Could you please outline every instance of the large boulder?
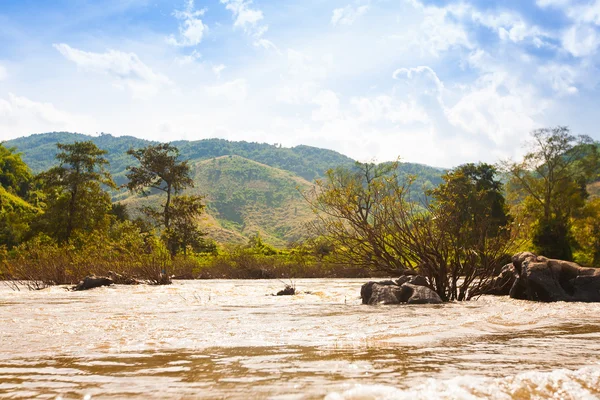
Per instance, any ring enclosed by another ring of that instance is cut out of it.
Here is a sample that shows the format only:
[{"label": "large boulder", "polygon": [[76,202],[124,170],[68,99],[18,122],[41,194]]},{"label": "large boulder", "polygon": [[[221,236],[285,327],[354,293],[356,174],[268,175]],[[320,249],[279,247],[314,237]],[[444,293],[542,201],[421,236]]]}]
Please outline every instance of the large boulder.
[{"label": "large boulder", "polygon": [[426,278],[419,276],[404,276],[396,281],[368,282],[361,287],[361,296],[363,304],[368,304],[372,305],[377,304],[440,304],[442,301],[438,294],[429,287]]},{"label": "large boulder", "polygon": [[91,276],[87,276],[74,287],[73,286],[72,290],[77,291],[87,290],[103,286],[108,286],[114,283],[111,279],[104,277]]},{"label": "large boulder", "polygon": [[[380,302],[384,302],[383,297],[385,296],[391,300],[392,298],[391,293],[385,295],[384,292],[388,289],[384,288],[380,288],[383,286],[388,287],[391,291],[393,288],[398,286],[396,283],[390,280],[391,281],[385,281],[375,282],[371,281],[366,283],[362,285],[361,290],[361,296],[363,304],[374,304]],[[374,288],[376,292],[375,298],[373,295]],[[374,300],[381,296],[382,298],[381,300]],[[371,298],[375,299],[371,302]]]},{"label": "large boulder", "polygon": [[513,258],[513,264],[518,272],[518,276],[510,291],[510,297],[520,299],[547,302],[563,301],[570,302],[600,302],[600,269],[582,267],[575,263],[561,260],[550,259],[532,254],[520,253]]}]

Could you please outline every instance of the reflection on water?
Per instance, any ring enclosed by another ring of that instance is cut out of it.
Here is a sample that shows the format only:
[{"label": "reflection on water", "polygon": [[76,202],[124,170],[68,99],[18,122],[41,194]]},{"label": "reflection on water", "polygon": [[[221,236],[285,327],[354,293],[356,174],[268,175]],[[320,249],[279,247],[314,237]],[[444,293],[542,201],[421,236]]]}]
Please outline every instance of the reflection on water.
[{"label": "reflection on water", "polygon": [[57,288],[39,292],[14,292],[0,286],[0,397],[23,398],[197,398],[269,398],[293,399],[438,398],[600,398],[600,304],[539,304],[492,297],[469,303],[437,306],[362,306],[358,294],[363,280],[333,280],[298,280],[297,289],[310,292],[291,297],[269,296],[281,288],[281,281],[204,281],[180,282],[168,287],[114,287],[74,293]]}]

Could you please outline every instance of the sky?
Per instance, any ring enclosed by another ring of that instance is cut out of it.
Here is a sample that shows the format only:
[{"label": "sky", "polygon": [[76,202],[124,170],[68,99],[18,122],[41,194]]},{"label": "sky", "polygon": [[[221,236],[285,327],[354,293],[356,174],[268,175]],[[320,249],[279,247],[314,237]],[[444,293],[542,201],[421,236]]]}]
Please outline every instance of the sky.
[{"label": "sky", "polygon": [[529,133],[536,128],[566,125],[575,133],[598,139],[600,16],[600,0],[253,0],[0,0],[0,141],[48,131],[69,131],[96,135],[102,132],[164,141],[218,138],[294,146],[302,144],[332,149],[362,161],[399,159],[442,167],[454,167],[462,163],[517,158],[523,154]]}]

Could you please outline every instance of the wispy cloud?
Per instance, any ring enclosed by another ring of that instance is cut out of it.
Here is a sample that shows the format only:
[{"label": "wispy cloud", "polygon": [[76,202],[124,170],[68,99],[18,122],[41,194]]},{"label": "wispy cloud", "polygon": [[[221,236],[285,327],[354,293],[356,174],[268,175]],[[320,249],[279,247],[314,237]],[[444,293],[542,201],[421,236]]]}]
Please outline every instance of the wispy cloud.
[{"label": "wispy cloud", "polygon": [[91,124],[91,118],[67,112],[56,107],[52,103],[35,101],[23,96],[19,96],[9,93],[6,99],[0,97],[0,132],[10,132],[24,135],[36,132],[41,132],[54,129],[59,130],[78,130],[87,129]]},{"label": "wispy cloud", "polygon": [[331,20],[331,24],[335,26],[340,25],[352,25],[356,20],[367,12],[370,6],[369,4],[355,5],[350,4],[342,8],[337,8],[333,10],[333,14]]},{"label": "wispy cloud", "polygon": [[74,48],[66,44],[62,43],[53,45],[65,58],[73,62],[83,70],[92,72],[105,74],[111,77],[115,86],[120,87],[124,86],[131,90],[132,94],[136,97],[142,98],[156,94],[158,90],[165,86],[170,85],[171,81],[165,76],[155,72],[140,60],[138,56],[134,53],[129,53],[113,50],[108,50],[103,53],[98,53],[85,51]]},{"label": "wispy cloud", "polygon": [[220,65],[214,65],[212,68],[213,73],[219,78],[221,77],[221,72],[227,67],[223,64],[218,64]]},{"label": "wispy cloud", "polygon": [[205,13],[207,9],[195,10],[194,0],[188,0],[184,10],[176,10],[173,12],[173,16],[180,21],[179,26],[179,39],[175,35],[171,35],[167,38],[167,42],[172,45],[186,47],[199,45],[208,29],[208,27],[203,22],[201,18]]},{"label": "wispy cloud", "polygon": [[8,73],[5,67],[1,65],[0,66],[0,81],[7,79],[8,75]]},{"label": "wispy cloud", "polygon": [[246,34],[252,37],[254,46],[269,49],[277,49],[276,45],[271,41],[263,37],[268,30],[268,25],[260,23],[264,18],[263,11],[252,6],[253,2],[250,0],[220,0],[221,3],[224,4],[226,9],[232,12],[234,20],[234,27],[237,28],[243,29]]}]

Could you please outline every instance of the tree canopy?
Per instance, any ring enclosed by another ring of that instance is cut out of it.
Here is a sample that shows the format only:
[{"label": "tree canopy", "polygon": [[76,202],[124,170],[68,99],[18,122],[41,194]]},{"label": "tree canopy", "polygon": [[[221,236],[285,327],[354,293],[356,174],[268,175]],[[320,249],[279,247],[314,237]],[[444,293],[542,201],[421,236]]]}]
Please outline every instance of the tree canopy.
[{"label": "tree canopy", "polygon": [[47,207],[45,213],[39,217],[38,225],[41,231],[50,233],[60,241],[69,243],[74,231],[82,231],[89,232],[107,225],[107,218],[111,208],[110,196],[102,187],[114,188],[115,185],[105,167],[108,163],[104,156],[107,152],[98,148],[94,143],[88,141],[68,144],[56,144],[59,151],[56,157],[60,164],[39,175],[46,197]]},{"label": "tree canopy", "polygon": [[510,177],[510,186],[514,194],[523,199],[526,212],[535,222],[535,226],[532,241],[539,253],[549,257],[572,260],[572,242],[570,226],[570,219],[576,211],[583,207],[587,197],[586,184],[598,175],[598,148],[589,136],[571,134],[569,128],[562,126],[551,128],[544,128],[533,131],[529,150],[521,162],[503,162],[503,167]]}]

